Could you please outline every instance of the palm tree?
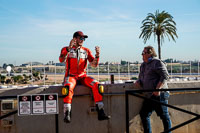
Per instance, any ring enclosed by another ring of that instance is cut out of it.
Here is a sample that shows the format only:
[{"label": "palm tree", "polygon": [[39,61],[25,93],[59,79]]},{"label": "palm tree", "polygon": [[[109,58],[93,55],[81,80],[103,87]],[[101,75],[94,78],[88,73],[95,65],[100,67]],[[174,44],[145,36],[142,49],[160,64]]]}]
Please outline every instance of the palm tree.
[{"label": "palm tree", "polygon": [[154,41],[156,37],[157,39],[158,45],[158,49],[159,59],[161,59],[161,45],[163,41],[164,43],[164,37],[166,37],[167,36],[170,42],[170,36],[175,43],[175,35],[178,39],[178,37],[176,33],[176,24],[173,20],[173,17],[168,13],[164,11],[163,10],[160,14],[158,9],[155,13],[155,15],[151,13],[148,13],[148,15],[142,22],[143,26],[142,24],[141,29],[142,31],[139,37],[140,38],[142,37],[144,39],[144,43],[146,43],[151,36],[153,32],[154,37]]}]

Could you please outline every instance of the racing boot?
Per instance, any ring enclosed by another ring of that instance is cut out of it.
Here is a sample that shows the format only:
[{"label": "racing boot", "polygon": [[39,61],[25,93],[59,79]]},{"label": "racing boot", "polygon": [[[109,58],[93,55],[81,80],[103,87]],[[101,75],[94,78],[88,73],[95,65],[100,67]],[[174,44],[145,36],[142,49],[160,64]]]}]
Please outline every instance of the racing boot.
[{"label": "racing boot", "polygon": [[101,120],[99,121],[103,120],[107,120],[111,118],[111,116],[107,116],[104,111],[103,107],[103,103],[102,102],[97,104],[96,105],[96,106],[98,114],[98,120]]},{"label": "racing boot", "polygon": [[70,123],[71,119],[71,104],[64,104],[64,122],[66,123]]}]

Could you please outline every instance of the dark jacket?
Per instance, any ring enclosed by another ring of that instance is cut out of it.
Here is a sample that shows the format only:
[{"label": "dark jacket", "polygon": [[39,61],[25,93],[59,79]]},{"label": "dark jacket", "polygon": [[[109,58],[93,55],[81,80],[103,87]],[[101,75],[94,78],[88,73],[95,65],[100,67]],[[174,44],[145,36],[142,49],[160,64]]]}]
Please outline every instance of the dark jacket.
[{"label": "dark jacket", "polygon": [[156,89],[157,84],[160,82],[164,83],[163,87],[161,88],[165,89],[163,88],[168,88],[167,83],[168,82],[166,82],[169,77],[169,76],[166,66],[161,60],[156,58],[152,58],[151,60],[146,63],[147,62],[143,62],[141,65],[140,69],[139,78],[138,80],[142,88],[146,90],[147,89]]}]

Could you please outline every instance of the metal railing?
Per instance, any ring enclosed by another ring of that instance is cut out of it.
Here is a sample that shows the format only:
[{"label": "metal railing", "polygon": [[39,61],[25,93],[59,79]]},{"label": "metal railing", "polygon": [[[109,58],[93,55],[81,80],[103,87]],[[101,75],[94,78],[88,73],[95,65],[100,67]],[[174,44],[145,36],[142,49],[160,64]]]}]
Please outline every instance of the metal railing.
[{"label": "metal railing", "polygon": [[168,104],[162,103],[158,101],[154,100],[150,98],[148,98],[144,96],[140,95],[141,93],[146,92],[165,91],[171,91],[178,92],[182,91],[180,92],[187,91],[200,91],[200,88],[179,88],[175,89],[166,89],[150,90],[126,90],[125,93],[125,102],[126,118],[126,133],[129,133],[129,95],[135,96],[139,98],[146,99],[144,100],[149,100],[158,104],[160,104],[176,110],[192,115],[196,116],[195,117],[180,124],[175,126],[168,130],[163,132],[163,133],[167,133],[176,129],[184,126],[196,120],[200,119],[200,114],[199,114],[185,110]]}]

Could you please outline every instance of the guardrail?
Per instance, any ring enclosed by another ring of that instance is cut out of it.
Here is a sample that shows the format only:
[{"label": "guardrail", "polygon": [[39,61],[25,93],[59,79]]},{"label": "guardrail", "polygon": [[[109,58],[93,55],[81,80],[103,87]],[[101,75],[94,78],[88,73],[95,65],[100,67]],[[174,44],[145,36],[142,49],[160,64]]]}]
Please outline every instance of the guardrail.
[{"label": "guardrail", "polygon": [[186,125],[190,123],[199,119],[200,119],[200,114],[199,114],[185,110],[168,104],[162,103],[158,101],[154,100],[150,98],[148,98],[137,93],[149,92],[162,91],[172,91],[176,92],[191,91],[200,91],[200,88],[177,88],[175,89],[166,89],[150,90],[126,90],[125,93],[125,102],[126,118],[126,133],[129,133],[129,95],[136,96],[136,97],[149,100],[158,104],[161,104],[170,108],[172,108],[179,111],[192,115],[196,116],[195,117],[180,124],[175,126],[168,130],[163,132],[163,133],[167,133],[181,127]]}]

